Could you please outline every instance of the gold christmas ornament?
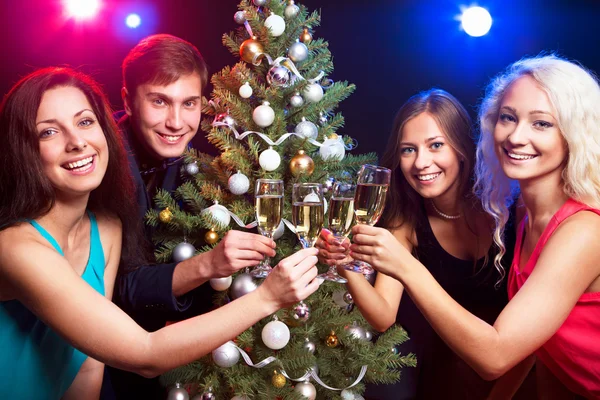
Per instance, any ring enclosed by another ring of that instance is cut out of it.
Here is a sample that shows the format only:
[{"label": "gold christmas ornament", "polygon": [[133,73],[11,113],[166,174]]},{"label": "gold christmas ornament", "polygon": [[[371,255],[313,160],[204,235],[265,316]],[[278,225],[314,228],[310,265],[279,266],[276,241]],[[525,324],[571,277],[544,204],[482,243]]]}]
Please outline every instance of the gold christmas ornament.
[{"label": "gold christmas ornament", "polygon": [[286,379],[285,376],[279,373],[275,372],[272,378],[272,385],[277,388],[282,388],[284,387],[286,383]]},{"label": "gold christmas ornament", "polygon": [[159,213],[159,220],[164,223],[167,223],[171,221],[173,216],[172,212],[170,211],[168,207],[167,207]]},{"label": "gold christmas ornament", "polygon": [[339,341],[337,336],[334,331],[331,331],[330,335],[327,336],[326,341],[326,345],[329,347],[334,348],[338,346],[339,345]]},{"label": "gold christmas ornament", "polygon": [[211,244],[211,245],[216,243],[219,239],[219,234],[215,231],[212,229],[205,234],[204,238],[206,242],[206,243]]},{"label": "gold christmas ornament", "polygon": [[338,139],[338,135],[335,133],[331,133],[328,137],[328,139]]},{"label": "gold christmas ornament", "polygon": [[256,40],[258,39],[254,36],[251,38],[246,40],[241,44],[240,49],[240,55],[241,59],[249,63],[253,63],[256,65],[260,64],[260,62],[264,56],[264,49],[261,43]]},{"label": "gold christmas ornament", "polygon": [[308,28],[304,28],[299,38],[300,41],[306,44],[312,41],[312,36],[309,31]]},{"label": "gold christmas ornament", "polygon": [[314,162],[310,156],[306,155],[304,150],[299,150],[297,154],[291,159],[289,164],[292,175],[296,177],[302,174],[309,176],[314,172],[315,167]]}]

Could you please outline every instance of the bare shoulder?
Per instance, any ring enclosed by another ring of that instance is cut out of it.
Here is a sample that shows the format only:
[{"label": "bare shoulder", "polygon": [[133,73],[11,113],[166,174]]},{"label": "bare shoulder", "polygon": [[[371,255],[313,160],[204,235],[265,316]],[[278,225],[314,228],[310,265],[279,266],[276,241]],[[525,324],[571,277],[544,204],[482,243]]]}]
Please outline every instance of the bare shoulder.
[{"label": "bare shoulder", "polygon": [[559,234],[562,236],[573,235],[573,240],[593,240],[595,243],[600,233],[600,215],[592,211],[580,211],[565,219],[559,226],[555,232],[555,234]]},{"label": "bare shoulder", "polygon": [[0,269],[2,265],[9,264],[6,261],[23,253],[23,254],[32,253],[35,248],[39,246],[52,249],[52,245],[47,241],[28,223],[23,223],[0,231]]},{"label": "bare shoulder", "polygon": [[57,253],[49,242],[44,239],[32,226],[26,223],[23,223],[0,231],[0,301],[12,300],[16,296],[15,277],[20,276],[16,279],[22,279],[35,274],[28,266],[33,262],[45,260],[48,254]]},{"label": "bare shoulder", "polygon": [[118,216],[113,214],[107,213],[99,213],[95,215],[98,224],[98,228],[103,242],[107,240],[111,241],[117,240],[121,241],[122,229],[122,223]]}]

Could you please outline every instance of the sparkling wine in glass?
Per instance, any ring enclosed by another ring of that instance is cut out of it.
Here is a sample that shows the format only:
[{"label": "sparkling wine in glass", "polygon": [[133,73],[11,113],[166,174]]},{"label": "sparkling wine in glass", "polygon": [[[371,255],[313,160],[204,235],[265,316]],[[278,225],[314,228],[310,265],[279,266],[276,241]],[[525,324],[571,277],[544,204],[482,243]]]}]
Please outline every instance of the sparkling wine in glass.
[{"label": "sparkling wine in glass", "polygon": [[[355,183],[347,183],[337,181],[332,188],[332,195],[329,204],[329,211],[328,215],[329,229],[332,233],[337,243],[341,245],[350,233],[353,224],[354,214],[354,199],[356,188]],[[347,280],[338,274],[335,265],[329,267],[327,272],[318,276],[322,279],[340,283],[347,283]]]},{"label": "sparkling wine in glass", "polygon": [[[367,164],[362,166],[359,171],[356,190],[354,200],[354,213],[357,224],[375,225],[381,216],[385,205],[385,200],[391,177],[391,171],[386,168]],[[359,261],[355,261],[345,266],[346,269],[367,275],[373,273],[374,271],[371,265],[365,262]]]},{"label": "sparkling wine in glass", "polygon": [[313,247],[320,234],[320,232],[323,226],[324,216],[323,189],[321,184],[313,183],[298,183],[293,185],[292,202],[292,222],[295,227],[297,236],[303,248]]},{"label": "sparkling wine in glass", "polygon": [[[256,219],[258,223],[258,230],[261,235],[272,238],[273,234],[278,227],[281,221],[283,209],[284,189],[284,185],[282,180],[266,179],[258,179],[256,182],[255,199],[255,205]],[[256,278],[265,278],[270,272],[272,268],[270,265],[270,258],[266,255],[264,260],[249,273]]]}]

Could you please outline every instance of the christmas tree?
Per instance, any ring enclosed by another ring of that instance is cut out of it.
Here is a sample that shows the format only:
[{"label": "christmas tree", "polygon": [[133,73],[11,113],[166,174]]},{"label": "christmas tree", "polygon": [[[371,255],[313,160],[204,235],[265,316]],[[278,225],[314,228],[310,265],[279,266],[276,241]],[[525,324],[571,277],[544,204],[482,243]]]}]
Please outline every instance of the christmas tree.
[{"label": "christmas tree", "polygon": [[[292,184],[300,182],[323,183],[325,197],[335,181],[353,181],[360,165],[377,162],[374,154],[358,155],[347,154],[356,144],[353,139],[338,132],[344,125],[343,115],[332,111],[356,89],[351,83],[329,79],[333,65],[327,42],[313,35],[320,22],[319,12],[309,13],[304,6],[278,0],[242,0],[233,19],[240,25],[237,30],[223,36],[223,43],[240,61],[232,67],[226,67],[212,77],[213,90],[210,101],[204,98],[202,129],[221,152],[216,158],[191,149],[186,155],[186,164],[182,170],[187,180],[173,195],[164,191],[158,193],[155,200],[162,211],[149,210],[146,221],[156,228],[157,261],[180,261],[191,256],[195,251],[209,251],[229,229],[252,229],[255,225],[254,185],[257,178],[283,179],[285,192],[282,221],[273,236],[277,244],[277,254],[271,265],[301,248],[291,223],[291,200]],[[399,354],[394,346],[407,340],[406,332],[399,327],[392,327],[375,341],[368,325],[353,304],[343,284],[326,281],[315,294],[291,309],[281,310],[196,362],[172,371],[162,377],[166,385],[181,384],[200,399],[306,399],[361,398],[365,382],[391,383],[399,379],[401,366],[415,366],[415,356]],[[218,306],[244,295],[261,283],[243,271],[233,277],[211,280],[212,287],[220,291],[215,301]],[[273,333],[290,332],[289,340],[282,343],[265,343],[262,338],[265,332]],[[171,394],[175,395],[184,389],[176,385]]]}]

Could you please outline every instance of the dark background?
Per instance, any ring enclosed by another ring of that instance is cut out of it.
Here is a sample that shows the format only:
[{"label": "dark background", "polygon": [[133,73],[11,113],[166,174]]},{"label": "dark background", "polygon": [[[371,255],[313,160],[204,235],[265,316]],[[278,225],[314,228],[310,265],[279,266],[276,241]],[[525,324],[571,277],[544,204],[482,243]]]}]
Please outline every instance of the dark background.
[{"label": "dark background", "polygon": [[[486,0],[476,4],[488,8],[494,21],[490,34],[481,38],[471,38],[461,31],[455,17],[460,14],[460,7],[474,3],[443,0],[373,0],[369,1],[347,0],[298,0],[310,10],[321,9],[323,26],[316,28],[313,36],[325,38],[330,44],[335,70],[331,77],[335,80],[347,80],[357,85],[357,91],[340,105],[340,110],[346,118],[346,127],[340,133],[354,136],[360,144],[355,152],[382,151],[396,111],[407,98],[418,91],[435,86],[449,91],[462,101],[474,118],[477,104],[489,79],[510,63],[526,55],[535,55],[543,51],[553,51],[580,62],[592,70],[600,71],[600,2],[589,0]],[[4,95],[18,78],[38,67],[69,64],[94,75],[104,86],[114,107],[120,109],[120,63],[131,47],[146,35],[161,32],[173,34],[194,43],[207,60],[211,74],[237,61],[221,43],[221,35],[238,27],[233,20],[238,0],[151,0],[127,1],[105,0],[98,16],[92,21],[76,23],[64,18],[61,0],[0,0],[0,92]],[[136,31],[126,28],[123,21],[128,12],[139,12],[144,23]]]}]

